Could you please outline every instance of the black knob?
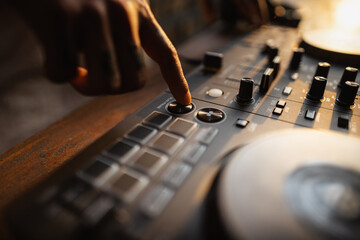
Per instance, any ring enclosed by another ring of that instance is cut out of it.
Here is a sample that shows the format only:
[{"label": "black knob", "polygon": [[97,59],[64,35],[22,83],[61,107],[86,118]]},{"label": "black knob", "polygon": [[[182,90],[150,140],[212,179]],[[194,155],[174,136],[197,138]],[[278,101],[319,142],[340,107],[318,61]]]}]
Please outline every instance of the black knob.
[{"label": "black knob", "polygon": [[214,108],[203,108],[199,110],[196,115],[198,119],[204,122],[211,123],[219,122],[225,118],[225,113],[222,111],[218,109]]},{"label": "black knob", "polygon": [[190,112],[194,109],[194,105],[192,103],[188,105],[183,105],[175,101],[171,103],[170,103],[167,108],[169,112],[176,114],[185,114]]},{"label": "black knob", "polygon": [[240,82],[240,85],[238,94],[236,97],[236,101],[239,103],[250,103],[254,102],[253,96],[253,92],[254,80],[250,78],[242,78]]},{"label": "black knob", "polygon": [[329,63],[325,62],[319,62],[317,68],[316,72],[314,76],[320,76],[326,78],[328,77],[328,75],[330,68],[331,65]]},{"label": "black knob", "polygon": [[212,71],[216,71],[220,69],[221,69],[222,66],[223,54],[214,52],[206,52],[204,56],[204,60],[203,61],[205,68],[205,70]]},{"label": "black knob", "polygon": [[261,82],[260,85],[260,92],[264,94],[269,90],[269,88],[273,81],[274,77],[274,69],[272,68],[267,68],[262,76]]},{"label": "black knob", "polygon": [[295,70],[297,70],[299,68],[300,64],[301,61],[305,51],[304,48],[298,48],[294,50],[291,62],[290,63],[290,69]]},{"label": "black knob", "polygon": [[281,58],[280,56],[276,56],[272,61],[270,65],[270,67],[274,69],[274,78],[276,78],[280,69],[281,62]]},{"label": "black knob", "polygon": [[268,55],[268,63],[271,64],[271,63],[276,56],[278,56],[279,51],[278,47],[273,46],[269,48]]},{"label": "black knob", "polygon": [[338,87],[342,87],[345,83],[346,81],[355,82],[357,76],[358,70],[358,69],[351,67],[346,67],[343,74],[341,79],[338,85]]},{"label": "black knob", "polygon": [[328,80],[324,77],[319,76],[315,76],[313,79],[309,92],[307,94],[307,98],[315,101],[319,101],[324,98],[324,93],[327,81]]},{"label": "black knob", "polygon": [[270,51],[270,49],[276,47],[276,45],[273,39],[269,39],[267,40],[266,41],[264,47],[262,51],[262,53],[268,54]]},{"label": "black knob", "polygon": [[359,88],[359,84],[354,82],[348,81],[346,81],[342,88],[338,98],[336,99],[336,103],[341,106],[350,107],[348,106],[354,105],[354,101],[356,97]]}]

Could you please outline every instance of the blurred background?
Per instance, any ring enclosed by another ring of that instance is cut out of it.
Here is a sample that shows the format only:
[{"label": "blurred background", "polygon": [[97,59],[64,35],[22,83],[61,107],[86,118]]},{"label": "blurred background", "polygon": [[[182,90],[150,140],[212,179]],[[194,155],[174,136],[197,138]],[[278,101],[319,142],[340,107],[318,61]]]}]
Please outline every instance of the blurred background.
[{"label": "blurred background", "polygon": [[[0,154],[65,116],[76,109],[92,100],[93,98],[80,95],[69,84],[59,85],[52,83],[46,79],[42,65],[44,59],[40,45],[28,26],[14,10],[0,2],[0,137]],[[189,52],[188,42],[205,29],[208,24],[205,20],[204,13],[199,0],[150,0],[151,7],[160,24],[178,49],[181,57]],[[300,26],[303,31],[307,29],[334,28],[360,36],[360,5],[358,0],[287,0],[288,3],[297,5],[303,18]],[[195,65],[187,64],[183,57],[183,62],[185,73],[190,71]],[[202,37],[200,41],[211,43],[215,39]],[[157,67],[148,59],[146,59],[148,67]],[[317,11],[327,12],[332,14],[318,14]],[[229,12],[217,10],[225,16]],[[281,15],[281,8],[277,12]]]}]

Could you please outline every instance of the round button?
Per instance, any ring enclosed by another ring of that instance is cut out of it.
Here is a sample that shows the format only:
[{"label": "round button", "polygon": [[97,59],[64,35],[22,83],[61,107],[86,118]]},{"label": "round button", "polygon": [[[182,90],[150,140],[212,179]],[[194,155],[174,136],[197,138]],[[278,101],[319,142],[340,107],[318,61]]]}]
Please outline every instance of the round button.
[{"label": "round button", "polygon": [[175,101],[171,103],[170,103],[167,108],[169,112],[176,114],[183,114],[191,112],[194,108],[194,105],[192,103],[188,105],[183,105]]},{"label": "round button", "polygon": [[212,108],[202,108],[204,109],[200,109],[197,114],[197,118],[203,122],[212,123],[218,122],[224,119],[225,115],[225,113],[218,109]]},{"label": "round button", "polygon": [[220,89],[214,88],[209,90],[205,93],[208,95],[208,96],[216,98],[219,97],[220,97],[225,93]]}]

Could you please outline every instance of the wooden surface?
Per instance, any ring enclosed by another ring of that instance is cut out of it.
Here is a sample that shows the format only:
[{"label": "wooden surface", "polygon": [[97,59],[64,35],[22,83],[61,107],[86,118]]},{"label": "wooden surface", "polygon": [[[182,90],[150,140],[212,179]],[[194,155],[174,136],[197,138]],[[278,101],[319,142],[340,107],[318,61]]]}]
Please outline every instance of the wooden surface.
[{"label": "wooden surface", "polygon": [[9,239],[10,235],[7,230],[3,214],[6,205],[25,191],[31,188],[54,172],[66,162],[108,131],[128,115],[132,113],[148,102],[166,88],[166,86],[159,74],[158,68],[149,70],[149,80],[145,88],[135,92],[116,96],[106,96],[97,98],[45,129],[4,153],[0,157],[0,239]]}]

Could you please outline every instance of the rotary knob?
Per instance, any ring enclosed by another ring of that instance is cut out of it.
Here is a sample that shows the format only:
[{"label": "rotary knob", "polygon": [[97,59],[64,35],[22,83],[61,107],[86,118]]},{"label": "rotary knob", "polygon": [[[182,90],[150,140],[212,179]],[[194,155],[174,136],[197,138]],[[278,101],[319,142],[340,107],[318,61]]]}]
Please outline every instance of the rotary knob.
[{"label": "rotary knob", "polygon": [[214,123],[219,122],[225,118],[225,113],[222,111],[218,109],[214,108],[202,108],[204,109],[200,109],[196,115],[198,119],[204,122],[209,123]]},{"label": "rotary knob", "polygon": [[329,63],[325,62],[319,62],[317,68],[316,72],[314,76],[320,76],[326,78],[328,77],[328,75],[330,68],[331,65]]},{"label": "rotary knob", "polygon": [[307,98],[311,100],[318,101],[319,101],[324,98],[324,93],[327,81],[328,80],[324,77],[320,76],[315,76],[313,79],[309,92],[307,94]]},{"label": "rotary knob", "polygon": [[263,74],[262,77],[260,84],[260,88],[259,89],[262,94],[266,94],[266,93],[269,89],[274,79],[274,69],[272,68],[267,68]]},{"label": "rotary knob", "polygon": [[297,70],[299,68],[300,64],[301,61],[305,51],[304,48],[298,48],[294,50],[291,62],[290,63],[290,69],[295,70]]},{"label": "rotary knob", "polygon": [[175,101],[169,104],[167,108],[169,112],[173,113],[174,114],[185,114],[190,112],[194,109],[194,105],[192,103],[188,105],[183,105]]},{"label": "rotary knob", "polygon": [[268,54],[271,48],[275,48],[276,46],[275,41],[272,39],[268,39],[268,41],[267,39],[263,48],[262,53],[267,54]]},{"label": "rotary knob", "polygon": [[274,78],[276,78],[280,69],[281,63],[281,58],[280,56],[276,56],[270,64],[270,68],[273,68],[274,70]]},{"label": "rotary knob", "polygon": [[338,87],[342,87],[345,83],[346,81],[355,82],[357,76],[358,70],[358,69],[351,67],[346,67],[343,74],[341,79],[338,85]]},{"label": "rotary knob", "polygon": [[223,58],[223,54],[214,52],[206,52],[204,56],[203,64],[204,64],[206,70],[214,72],[218,71],[220,68],[221,70]]},{"label": "rotary knob", "polygon": [[278,47],[272,46],[271,46],[268,51],[268,63],[271,64],[271,63],[276,56],[278,56],[279,51]]},{"label": "rotary knob", "polygon": [[359,84],[354,82],[348,81],[346,81],[342,88],[338,98],[336,99],[336,103],[341,106],[348,107],[352,105],[354,105],[354,101],[356,97],[359,88]]},{"label": "rotary knob", "polygon": [[236,97],[236,101],[241,104],[244,103],[250,103],[254,102],[253,93],[254,80],[250,78],[242,78],[240,84],[239,91]]}]

